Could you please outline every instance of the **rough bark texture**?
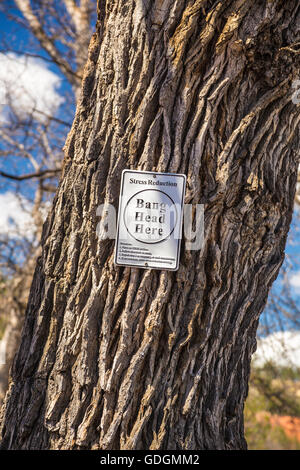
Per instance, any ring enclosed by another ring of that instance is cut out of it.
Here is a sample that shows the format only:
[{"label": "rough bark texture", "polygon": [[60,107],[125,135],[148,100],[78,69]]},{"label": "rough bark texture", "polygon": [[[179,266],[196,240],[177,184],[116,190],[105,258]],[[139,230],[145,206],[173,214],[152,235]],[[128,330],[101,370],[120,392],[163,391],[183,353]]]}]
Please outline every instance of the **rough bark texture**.
[{"label": "rough bark texture", "polygon": [[[100,0],[97,30],[91,42],[82,89],[82,97],[66,144],[64,174],[43,233],[43,253],[38,262],[32,286],[20,348],[15,360],[2,420],[2,448],[43,449],[89,448],[101,449],[238,449],[246,447],[243,432],[243,405],[246,397],[251,355],[255,349],[258,318],[283,259],[285,242],[291,218],[297,173],[300,111],[291,101],[292,81],[297,75],[297,48],[300,7],[298,0],[252,1]],[[187,174],[186,202],[205,204],[205,239],[202,251],[187,251],[183,247],[179,272],[116,268],[113,263],[113,240],[99,242],[96,235],[96,208],[103,201],[117,204],[121,171],[125,168],[178,172]]]}]

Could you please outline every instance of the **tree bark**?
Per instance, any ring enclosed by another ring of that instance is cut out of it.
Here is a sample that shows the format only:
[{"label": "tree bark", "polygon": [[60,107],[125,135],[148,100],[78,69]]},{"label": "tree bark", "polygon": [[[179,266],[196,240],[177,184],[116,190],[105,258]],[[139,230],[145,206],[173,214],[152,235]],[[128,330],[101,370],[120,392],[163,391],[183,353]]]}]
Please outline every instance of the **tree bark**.
[{"label": "tree bark", "polygon": [[[2,413],[2,449],[244,449],[243,407],[247,392],[251,356],[256,346],[256,328],[270,288],[281,265],[293,208],[299,156],[299,107],[292,103],[292,82],[297,76],[300,9],[298,0],[252,1],[100,0],[97,30],[92,39],[82,87],[82,95],[65,148],[64,174],[43,231],[43,253],[38,261],[29,299],[20,348],[14,362],[10,387]],[[113,262],[114,241],[99,241],[96,234],[98,204],[106,203],[117,205],[121,172],[125,168],[186,173],[187,177],[186,203],[205,204],[205,235],[202,250],[195,251],[182,250],[179,271],[173,272],[116,267]]]}]

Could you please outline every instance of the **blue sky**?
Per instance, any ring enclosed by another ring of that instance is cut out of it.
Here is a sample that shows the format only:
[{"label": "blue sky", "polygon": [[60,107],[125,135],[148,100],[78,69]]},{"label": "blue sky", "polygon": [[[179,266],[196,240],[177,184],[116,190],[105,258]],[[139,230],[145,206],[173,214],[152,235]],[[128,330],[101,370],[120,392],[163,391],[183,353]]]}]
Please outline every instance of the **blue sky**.
[{"label": "blue sky", "polygon": [[[0,40],[1,38],[0,48],[3,49],[1,44],[3,40],[9,44],[11,48],[18,52],[22,53],[26,52],[26,46],[29,42],[29,40],[35,42],[37,48],[38,48],[38,44],[28,30],[21,25],[16,22],[11,20],[8,15],[4,14],[1,8],[5,8],[5,11],[9,14],[16,16],[22,20],[22,17],[17,8],[15,8],[14,1],[9,1],[5,0],[5,5],[0,5]],[[41,51],[43,55],[47,55],[45,54]],[[7,9],[7,4],[9,6]]]},{"label": "blue sky", "polygon": [[[276,298],[276,308],[282,308],[286,310],[287,314],[286,316],[277,315],[273,309],[267,305],[265,311],[262,315],[260,321],[260,325],[271,324],[275,330],[291,330],[300,327],[300,315],[297,316],[297,321],[299,325],[295,324],[293,314],[289,320],[289,313],[293,313],[295,309],[291,308],[290,304],[294,303],[296,309],[300,309],[300,229],[299,224],[300,216],[299,209],[295,209],[293,218],[289,233],[285,251],[286,254],[284,262],[278,276],[271,289],[271,296],[269,296],[269,304],[273,294]],[[286,277],[285,273],[286,273],[289,281],[289,285],[286,285],[285,278]]]}]

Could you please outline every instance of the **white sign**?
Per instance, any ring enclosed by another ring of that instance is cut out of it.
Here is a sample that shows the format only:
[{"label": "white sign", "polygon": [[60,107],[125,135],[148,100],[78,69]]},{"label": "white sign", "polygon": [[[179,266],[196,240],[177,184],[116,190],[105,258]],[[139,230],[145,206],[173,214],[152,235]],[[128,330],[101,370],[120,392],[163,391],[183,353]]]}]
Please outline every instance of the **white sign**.
[{"label": "white sign", "polygon": [[115,253],[115,263],[119,265],[144,268],[151,268],[167,270],[177,270],[179,266],[180,245],[182,226],[182,217],[186,180],[186,176],[182,174],[168,173],[159,173],[142,171],[124,170],[122,174]]}]

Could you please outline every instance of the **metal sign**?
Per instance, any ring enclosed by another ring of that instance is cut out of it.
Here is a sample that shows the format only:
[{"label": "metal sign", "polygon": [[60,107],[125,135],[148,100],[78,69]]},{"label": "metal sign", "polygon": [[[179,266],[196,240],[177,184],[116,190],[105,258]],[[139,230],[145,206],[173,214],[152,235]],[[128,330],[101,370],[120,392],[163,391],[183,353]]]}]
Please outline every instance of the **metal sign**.
[{"label": "metal sign", "polygon": [[177,270],[179,266],[179,260],[182,223],[182,217],[186,180],[186,176],[182,174],[149,172],[144,171],[124,170],[122,174],[115,253],[115,264],[119,265],[144,268],[152,268],[166,270]]}]

